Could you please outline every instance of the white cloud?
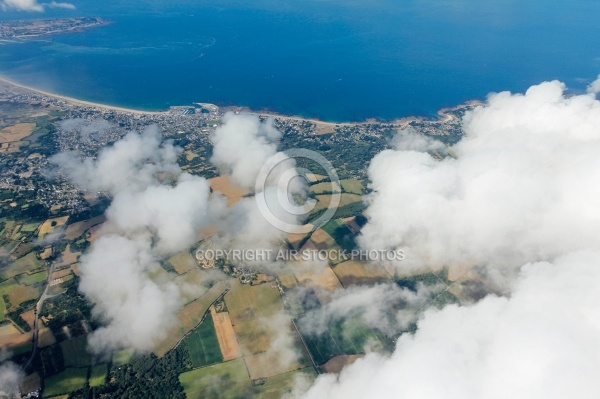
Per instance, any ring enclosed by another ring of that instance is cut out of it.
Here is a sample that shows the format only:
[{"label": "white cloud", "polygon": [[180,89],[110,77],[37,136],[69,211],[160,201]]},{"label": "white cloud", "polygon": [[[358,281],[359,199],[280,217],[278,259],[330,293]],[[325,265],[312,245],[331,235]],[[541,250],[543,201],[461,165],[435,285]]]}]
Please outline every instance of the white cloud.
[{"label": "white cloud", "polygon": [[177,309],[180,305],[178,289],[173,282],[154,281],[150,276],[160,268],[152,253],[150,237],[129,238],[117,235],[105,235],[97,240],[82,258],[80,268],[82,276],[79,288],[94,304],[93,314],[106,324],[92,333],[89,339],[90,347],[97,352],[104,352],[115,348],[128,347],[142,351],[151,349],[156,342],[163,337],[167,330],[166,326],[171,326],[176,322],[174,316]]},{"label": "white cloud", "polygon": [[45,8],[53,8],[74,9],[76,8],[73,4],[64,2],[59,2],[53,1],[49,3],[40,3],[36,0],[3,0],[0,3],[0,7],[4,10],[12,10],[32,12],[44,12]]},{"label": "white cloud", "polygon": [[587,89],[588,93],[596,94],[600,93],[600,75],[598,75],[597,79],[590,84]]},{"label": "white cloud", "polygon": [[107,191],[113,194],[126,189],[131,190],[144,188],[157,182],[157,173],[167,174],[176,176],[182,172],[176,161],[179,150],[169,143],[162,143],[162,137],[156,126],[151,126],[145,130],[142,135],[132,131],[111,146],[107,146],[100,151],[96,161],[89,158],[81,160],[76,153],[61,153],[51,158],[51,162],[57,165],[62,173],[81,188],[91,191]]},{"label": "white cloud", "polygon": [[332,375],[321,375],[303,399],[326,398],[332,399],[373,398],[383,399],[390,398],[449,398],[480,399],[509,398],[546,399],[571,397],[576,398],[596,398],[600,388],[600,342],[597,338],[600,333],[600,292],[597,288],[597,282],[600,278],[600,252],[580,252],[561,257],[553,263],[538,263],[525,265],[510,298],[488,297],[473,306],[461,307],[452,305],[441,310],[428,310],[422,316],[415,335],[404,335],[399,339],[395,352],[389,357],[372,353],[345,368],[339,377]]},{"label": "white cloud", "polygon": [[406,260],[398,264],[398,268],[442,267],[461,268],[474,265],[485,266],[489,274],[498,281],[509,279],[519,265],[529,261],[549,259],[571,251],[588,248],[600,248],[600,217],[600,189],[598,183],[600,172],[600,102],[588,95],[564,97],[562,83],[555,81],[531,87],[525,95],[505,92],[491,95],[486,105],[468,113],[463,120],[465,137],[450,149],[457,157],[438,161],[426,153],[402,150],[386,150],[376,156],[368,167],[374,193],[368,199],[370,205],[367,211],[369,221],[362,231],[360,242],[366,248],[405,248]]},{"label": "white cloud", "polygon": [[77,8],[73,5],[74,4],[64,2],[60,2],[52,1],[51,3],[45,4],[44,5],[50,8],[56,8],[69,9],[73,10]]},{"label": "white cloud", "polygon": [[0,392],[7,394],[11,397],[13,395],[17,395],[20,391],[19,384],[22,379],[25,375],[22,369],[17,365],[10,361],[6,361],[8,362],[0,363]]},{"label": "white cloud", "polygon": [[102,190],[112,194],[113,200],[106,213],[108,221],[103,230],[103,236],[95,242],[81,260],[81,276],[80,289],[95,305],[93,309],[94,315],[104,322],[105,326],[93,332],[90,338],[90,345],[97,353],[125,346],[141,351],[149,350],[176,321],[174,316],[184,297],[189,296],[190,286],[180,287],[172,280],[163,281],[158,261],[177,252],[188,250],[191,245],[198,241],[200,230],[210,224],[224,207],[217,198],[211,198],[207,179],[182,172],[176,162],[178,150],[169,143],[162,143],[160,134],[154,126],[142,134],[132,132],[112,145],[101,150],[96,160],[79,158],[75,153],[63,153],[51,158],[62,173],[81,188],[93,191]]},{"label": "white cloud", "polygon": [[369,199],[368,222],[359,241],[367,248],[404,248],[409,261],[396,265],[402,269],[437,266],[461,267],[477,265],[497,282],[506,282],[507,297],[488,296],[476,304],[467,306],[450,305],[441,310],[429,309],[422,313],[416,333],[401,335],[392,356],[371,353],[344,369],[339,376],[322,375],[303,397],[307,399],[318,398],[504,398],[595,398],[599,390],[600,354],[600,292],[596,287],[600,274],[600,239],[597,233],[600,227],[600,162],[597,155],[600,150],[600,102],[590,95],[564,97],[564,84],[555,81],[533,86],[523,95],[504,92],[490,95],[487,104],[466,114],[463,121],[465,137],[450,150],[456,157],[437,161],[424,152],[429,146],[397,146],[395,150],[385,150],[374,158],[369,169],[373,192]]},{"label": "white cloud", "polygon": [[256,115],[245,114],[237,115],[229,112],[222,118],[223,123],[210,138],[213,144],[213,155],[211,160],[215,165],[223,167],[237,184],[249,189],[254,189],[255,183],[260,170],[268,159],[277,153],[277,145],[282,134],[274,128],[272,118],[267,119],[263,124]]},{"label": "white cloud", "polygon": [[418,133],[414,129],[409,127],[399,132],[392,140],[392,144],[397,151],[414,151],[423,152],[441,150],[445,148],[445,145],[439,141]]},{"label": "white cloud", "polygon": [[372,286],[353,286],[335,291],[326,301],[325,305],[317,308],[303,315],[298,322],[301,329],[306,333],[319,335],[325,333],[330,323],[338,323],[348,319],[359,320],[365,325],[374,328],[391,337],[407,329],[416,319],[417,313],[435,294],[439,294],[445,287],[436,286],[430,287],[419,285],[417,290],[413,291],[405,288],[401,288],[394,284],[379,284]]}]

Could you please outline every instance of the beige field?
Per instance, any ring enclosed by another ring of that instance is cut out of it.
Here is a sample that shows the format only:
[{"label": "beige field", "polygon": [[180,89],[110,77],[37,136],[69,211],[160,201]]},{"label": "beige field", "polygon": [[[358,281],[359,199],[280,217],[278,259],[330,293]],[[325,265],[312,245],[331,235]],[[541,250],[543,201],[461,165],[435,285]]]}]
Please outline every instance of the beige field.
[{"label": "beige field", "polygon": [[72,264],[70,268],[71,268],[72,272],[77,276],[80,276],[81,274],[79,269],[79,265],[76,263],[74,264]]},{"label": "beige field", "polygon": [[312,240],[309,240],[305,242],[305,243],[299,251],[301,252],[308,251],[318,251],[318,249]]},{"label": "beige field", "polygon": [[45,327],[41,328],[38,334],[38,347],[41,348],[46,347],[52,345],[56,343],[56,340],[52,332],[49,328]]},{"label": "beige field", "polygon": [[333,267],[333,271],[337,276],[345,288],[346,287],[354,284],[373,283],[383,281],[389,279],[390,276],[382,266],[374,264],[359,262],[353,260],[350,260],[340,263]]},{"label": "beige field", "polygon": [[51,280],[62,278],[68,275],[72,272],[70,267],[67,267],[67,268],[60,270],[54,272],[51,277]]},{"label": "beige field", "polygon": [[38,289],[23,285],[19,285],[13,289],[8,293],[12,307],[15,307],[28,300],[37,299],[40,295]]},{"label": "beige field", "polygon": [[243,357],[267,351],[273,339],[273,331],[261,319],[267,318],[278,312],[283,312],[283,304],[279,295],[278,289],[273,287],[269,284],[264,284],[253,286],[246,284],[241,284],[238,279],[232,285],[231,289],[224,298],[230,315],[233,328],[236,334]]},{"label": "beige field", "polygon": [[289,289],[294,287],[297,285],[297,281],[293,274],[281,274],[283,275],[279,275],[279,280],[282,286]]},{"label": "beige field", "polygon": [[302,261],[299,262],[295,262],[290,265],[296,277],[301,284],[307,287],[320,287],[332,292],[343,287],[333,270],[327,265],[316,266]]},{"label": "beige field", "polygon": [[341,192],[341,189],[339,184],[334,182],[329,181],[325,181],[325,182],[318,183],[311,186],[310,187],[310,191],[316,194],[327,193],[337,192]]},{"label": "beige field", "polygon": [[4,143],[17,142],[30,135],[36,127],[36,123],[20,123],[12,126],[6,127],[0,131],[0,143]]},{"label": "beige field", "polygon": [[244,195],[248,194],[248,191],[232,182],[229,176],[220,176],[213,178],[209,179],[209,181],[213,190],[222,194],[228,199],[228,205],[231,206],[238,202]]},{"label": "beige field", "polygon": [[251,284],[253,285],[257,285],[271,282],[275,280],[275,277],[263,273],[259,273],[256,277],[257,277],[256,280],[252,281]]},{"label": "beige field", "polygon": [[20,333],[18,329],[11,323],[0,326],[0,339],[3,337],[7,336],[16,335],[20,335]]},{"label": "beige field", "polygon": [[299,245],[306,236],[306,234],[288,233],[287,237],[287,241],[297,250]]},{"label": "beige field", "polygon": [[365,355],[339,355],[332,358],[322,366],[327,373],[340,373],[343,368],[347,365],[354,363],[358,359]]},{"label": "beige field", "polygon": [[326,250],[332,248],[336,246],[335,241],[331,238],[329,234],[322,229],[318,229],[313,232],[310,240],[314,243],[315,247],[319,250]]},{"label": "beige field", "polygon": [[454,265],[454,266],[449,268],[448,271],[448,280],[452,281],[456,281],[462,277],[463,276],[467,275],[475,266],[475,264],[471,263],[465,263],[467,264],[458,265]]},{"label": "beige field", "polygon": [[193,258],[191,254],[187,252],[185,252],[173,256],[168,260],[178,274],[184,274],[190,272],[190,271],[198,268],[196,262]]},{"label": "beige field", "polygon": [[154,352],[157,356],[162,357],[192,330],[199,324],[203,316],[216,299],[226,290],[228,285],[226,281],[219,281],[214,285],[201,297],[187,304],[176,314],[179,324],[171,329],[166,336],[155,348]]},{"label": "beige field", "polygon": [[360,233],[361,228],[355,220],[357,218],[354,216],[350,217],[341,219],[344,224],[356,235]]},{"label": "beige field", "polygon": [[306,178],[308,182],[315,182],[323,180],[328,179],[328,176],[324,175],[307,172],[305,175]]},{"label": "beige field", "polygon": [[82,221],[76,222],[67,226],[64,238],[68,240],[73,240],[79,237],[83,234],[89,229],[93,227],[106,221],[106,217],[104,215],[100,215],[91,219]]},{"label": "beige field", "polygon": [[[42,238],[49,234],[53,232],[57,229],[63,226],[68,220],[69,216],[64,216],[62,217],[48,219],[39,227],[38,238]],[[56,226],[52,226],[52,222],[56,222]]]},{"label": "beige field", "polygon": [[53,253],[52,247],[51,246],[44,248],[44,249],[40,254],[40,259],[45,260],[51,257]]},{"label": "beige field", "polygon": [[69,243],[61,254],[59,260],[55,266],[60,267],[65,266],[73,264],[77,262],[78,258],[81,254],[81,252],[71,252],[70,245]]},{"label": "beige field", "polygon": [[234,329],[232,325],[230,316],[228,312],[221,312],[217,313],[213,305],[210,310],[214,325],[215,330],[219,344],[220,349],[223,356],[223,360],[226,361],[235,359],[241,356],[241,352],[239,348]]},{"label": "beige field", "polygon": [[363,186],[361,182],[357,179],[345,179],[340,181],[340,183],[344,192],[353,194],[357,194],[359,195],[363,193]]},{"label": "beige field", "polygon": [[17,329],[17,333],[1,334],[0,337],[0,347],[6,348],[10,350],[10,349],[20,345],[25,344],[31,342],[33,333],[31,332],[23,334],[19,333]]},{"label": "beige field", "polygon": [[20,314],[21,318],[33,329],[33,326],[35,318],[35,313],[33,309],[28,311]]},{"label": "beige field", "polygon": [[102,228],[103,224],[101,224],[93,227],[88,230],[86,234],[86,239],[91,243],[95,242],[101,235]]},{"label": "beige field", "polygon": [[198,157],[198,154],[196,154],[193,152],[189,150],[186,150],[185,152],[186,160],[189,161],[193,160],[194,158]]}]

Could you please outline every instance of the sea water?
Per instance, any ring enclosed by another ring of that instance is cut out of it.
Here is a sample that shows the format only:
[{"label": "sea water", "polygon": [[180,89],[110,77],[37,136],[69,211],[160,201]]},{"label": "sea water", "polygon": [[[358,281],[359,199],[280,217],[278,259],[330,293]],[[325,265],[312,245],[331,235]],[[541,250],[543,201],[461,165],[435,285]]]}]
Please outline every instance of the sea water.
[{"label": "sea water", "polygon": [[0,12],[0,19],[95,16],[110,20],[112,24],[76,33],[44,37],[29,42],[0,45],[0,73],[21,83],[60,94],[96,102],[147,110],[156,110],[198,102],[245,106],[255,110],[264,110],[334,121],[355,121],[373,117],[387,120],[410,115],[432,115],[441,107],[456,105],[470,99],[483,99],[490,91],[522,91],[531,85],[545,80],[560,79],[574,92],[581,92],[600,71],[600,1],[506,0],[221,0],[121,1],[73,0],[76,10],[48,10],[43,14]]}]

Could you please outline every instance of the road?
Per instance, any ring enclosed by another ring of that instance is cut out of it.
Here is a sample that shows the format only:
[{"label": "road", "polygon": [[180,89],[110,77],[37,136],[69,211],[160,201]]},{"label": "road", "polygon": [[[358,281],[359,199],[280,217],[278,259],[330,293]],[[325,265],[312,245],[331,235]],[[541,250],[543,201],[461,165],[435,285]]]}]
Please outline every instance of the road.
[{"label": "road", "polygon": [[51,279],[54,271],[54,263],[52,263],[49,270],[46,285],[43,293],[38,301],[36,305],[33,332],[33,341],[32,339],[33,346],[32,353],[30,358],[25,366],[25,370],[29,369],[35,357],[37,352],[37,348],[39,327],[39,318],[38,316],[41,311],[43,304],[45,300],[52,297],[54,295],[48,295],[48,290],[50,286]]}]

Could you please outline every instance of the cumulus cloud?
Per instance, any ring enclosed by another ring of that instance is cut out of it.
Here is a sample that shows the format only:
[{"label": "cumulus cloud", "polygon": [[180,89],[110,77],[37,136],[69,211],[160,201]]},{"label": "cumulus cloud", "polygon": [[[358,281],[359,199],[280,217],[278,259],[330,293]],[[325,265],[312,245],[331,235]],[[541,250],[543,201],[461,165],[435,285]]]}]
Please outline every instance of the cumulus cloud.
[{"label": "cumulus cloud", "polygon": [[223,168],[238,185],[253,190],[260,170],[268,159],[277,153],[277,146],[282,134],[273,126],[273,119],[269,118],[263,123],[256,115],[244,114],[237,115],[229,111],[222,119],[223,123],[210,138],[213,145],[213,154],[211,160],[214,164]]},{"label": "cumulus cloud", "polygon": [[72,10],[76,8],[73,4],[64,2],[59,2],[53,1],[49,3],[40,3],[36,0],[3,0],[0,3],[0,7],[4,10],[13,10],[31,12],[44,12],[45,8],[57,8],[70,9]]},{"label": "cumulus cloud", "polygon": [[176,162],[178,151],[170,142],[163,143],[157,129],[153,127],[140,134],[132,132],[111,146],[103,148],[96,159],[83,159],[74,153],[62,153],[50,159],[64,175],[82,189],[93,191],[106,191],[114,197],[106,212],[107,222],[103,236],[95,242],[81,260],[81,276],[80,289],[95,305],[93,309],[94,315],[106,324],[92,334],[89,341],[92,349],[99,352],[121,347],[129,347],[140,351],[149,350],[162,336],[167,327],[175,323],[174,315],[190,287],[181,288],[172,281],[162,279],[158,262],[168,256],[187,249],[198,240],[201,229],[207,226],[224,206],[219,198],[211,198],[207,179],[182,172]]},{"label": "cumulus cloud", "polygon": [[61,172],[80,188],[90,191],[107,191],[113,195],[125,189],[140,189],[156,183],[158,173],[176,175],[182,172],[177,163],[178,149],[169,142],[162,144],[162,137],[157,127],[153,125],[145,130],[142,135],[132,131],[113,145],[101,150],[96,160],[89,158],[81,159],[77,153],[71,152],[60,153],[51,158],[51,162],[58,166]]},{"label": "cumulus cloud", "polygon": [[[254,192],[255,197],[245,198],[238,202],[220,225],[223,235],[221,243],[226,246],[244,250],[261,249],[275,249],[281,245],[285,236],[284,232],[272,223],[273,219],[295,226],[300,225],[300,220],[306,213],[303,206],[296,203],[294,195],[307,195],[306,181],[299,178],[295,160],[277,149],[281,134],[273,125],[272,117],[262,122],[256,115],[227,113],[223,118],[223,124],[212,134],[213,152],[211,162],[229,174],[234,182]],[[272,268],[276,265],[258,261],[252,262],[254,267],[267,266]],[[258,205],[257,199],[262,200],[269,211],[265,212]],[[256,184],[259,179],[263,184]]]},{"label": "cumulus cloud", "polygon": [[382,152],[373,159],[369,168],[373,191],[369,198],[368,221],[359,239],[362,246],[375,249],[404,248],[408,261],[395,265],[404,271],[432,267],[467,268],[477,266],[495,281],[505,283],[506,297],[490,295],[468,306],[451,305],[421,312],[415,334],[402,334],[392,355],[370,353],[344,369],[339,376],[321,375],[305,395],[295,394],[306,398],[476,398],[594,398],[600,388],[597,376],[600,371],[600,296],[595,283],[600,278],[599,203],[600,162],[596,155],[600,149],[600,102],[590,95],[565,96],[563,83],[553,81],[531,87],[525,94],[498,93],[490,95],[486,104],[466,114],[463,120],[464,138],[450,149],[454,156],[437,161],[427,153],[428,145],[402,145]]},{"label": "cumulus cloud", "polygon": [[103,119],[95,118],[97,119],[88,120],[81,118],[64,119],[58,123],[60,129],[69,132],[75,132],[79,134],[81,139],[93,139],[98,136],[99,133],[103,133],[114,128],[109,122]]},{"label": "cumulus cloud", "polygon": [[19,384],[25,375],[22,369],[14,363],[9,361],[0,364],[0,392],[4,393],[12,397],[20,392]]},{"label": "cumulus cloud", "polygon": [[107,324],[92,333],[88,344],[98,352],[120,347],[127,347],[142,350],[150,349],[165,334],[165,327],[174,323],[174,314],[179,304],[179,292],[174,283],[152,280],[152,272],[158,271],[160,267],[152,253],[150,237],[141,237],[133,239],[117,235],[107,235],[98,239],[91,247],[90,251],[82,257],[80,269],[82,274],[79,289],[94,303],[93,314]]},{"label": "cumulus cloud", "polygon": [[325,333],[331,323],[342,323],[346,320],[360,321],[365,325],[377,329],[386,335],[392,337],[407,329],[416,319],[418,311],[430,301],[434,294],[439,294],[445,287],[438,286],[428,287],[419,284],[416,290],[401,288],[394,284],[380,284],[373,286],[353,286],[349,288],[335,291],[322,307],[318,307],[304,314],[299,321],[299,325],[304,332],[309,334],[318,335]]},{"label": "cumulus cloud", "polygon": [[391,143],[394,148],[399,151],[410,151],[412,150],[422,152],[441,150],[445,148],[445,145],[439,141],[418,133],[412,128],[408,128],[401,131],[393,138]]},{"label": "cumulus cloud", "polygon": [[597,79],[590,84],[587,89],[588,93],[595,94],[596,94],[600,93],[600,75],[598,75]]},{"label": "cumulus cloud", "polygon": [[597,338],[600,333],[600,293],[595,285],[600,277],[600,252],[578,252],[561,257],[551,264],[546,262],[529,264],[523,267],[520,277],[509,298],[489,296],[473,306],[463,307],[452,305],[440,310],[427,310],[421,318],[415,335],[401,335],[394,353],[389,357],[373,353],[345,368],[339,376],[322,375],[303,397],[307,399],[327,397],[332,399],[373,398],[510,398],[546,399],[570,397],[595,398],[600,388],[600,380],[596,377],[600,371],[600,342]]},{"label": "cumulus cloud", "polygon": [[73,10],[77,8],[73,5],[74,4],[63,2],[59,2],[53,1],[47,4],[44,4],[44,6],[51,8],[57,8],[68,9]]},{"label": "cumulus cloud", "polygon": [[517,267],[529,261],[546,260],[571,251],[589,248],[600,248],[600,235],[595,233],[600,227],[600,191],[598,184],[600,173],[600,160],[596,155],[600,150],[600,102],[589,95],[565,97],[563,83],[553,81],[531,87],[524,95],[505,92],[490,95],[486,104],[468,113],[463,119],[464,138],[450,149],[456,156],[437,161],[427,153],[404,147],[383,151],[372,160],[368,171],[374,193],[368,198],[367,223],[359,240],[362,246],[375,249],[405,248],[406,260],[396,266],[406,269],[432,267],[464,268],[475,265],[484,266],[497,282],[515,273]]}]

